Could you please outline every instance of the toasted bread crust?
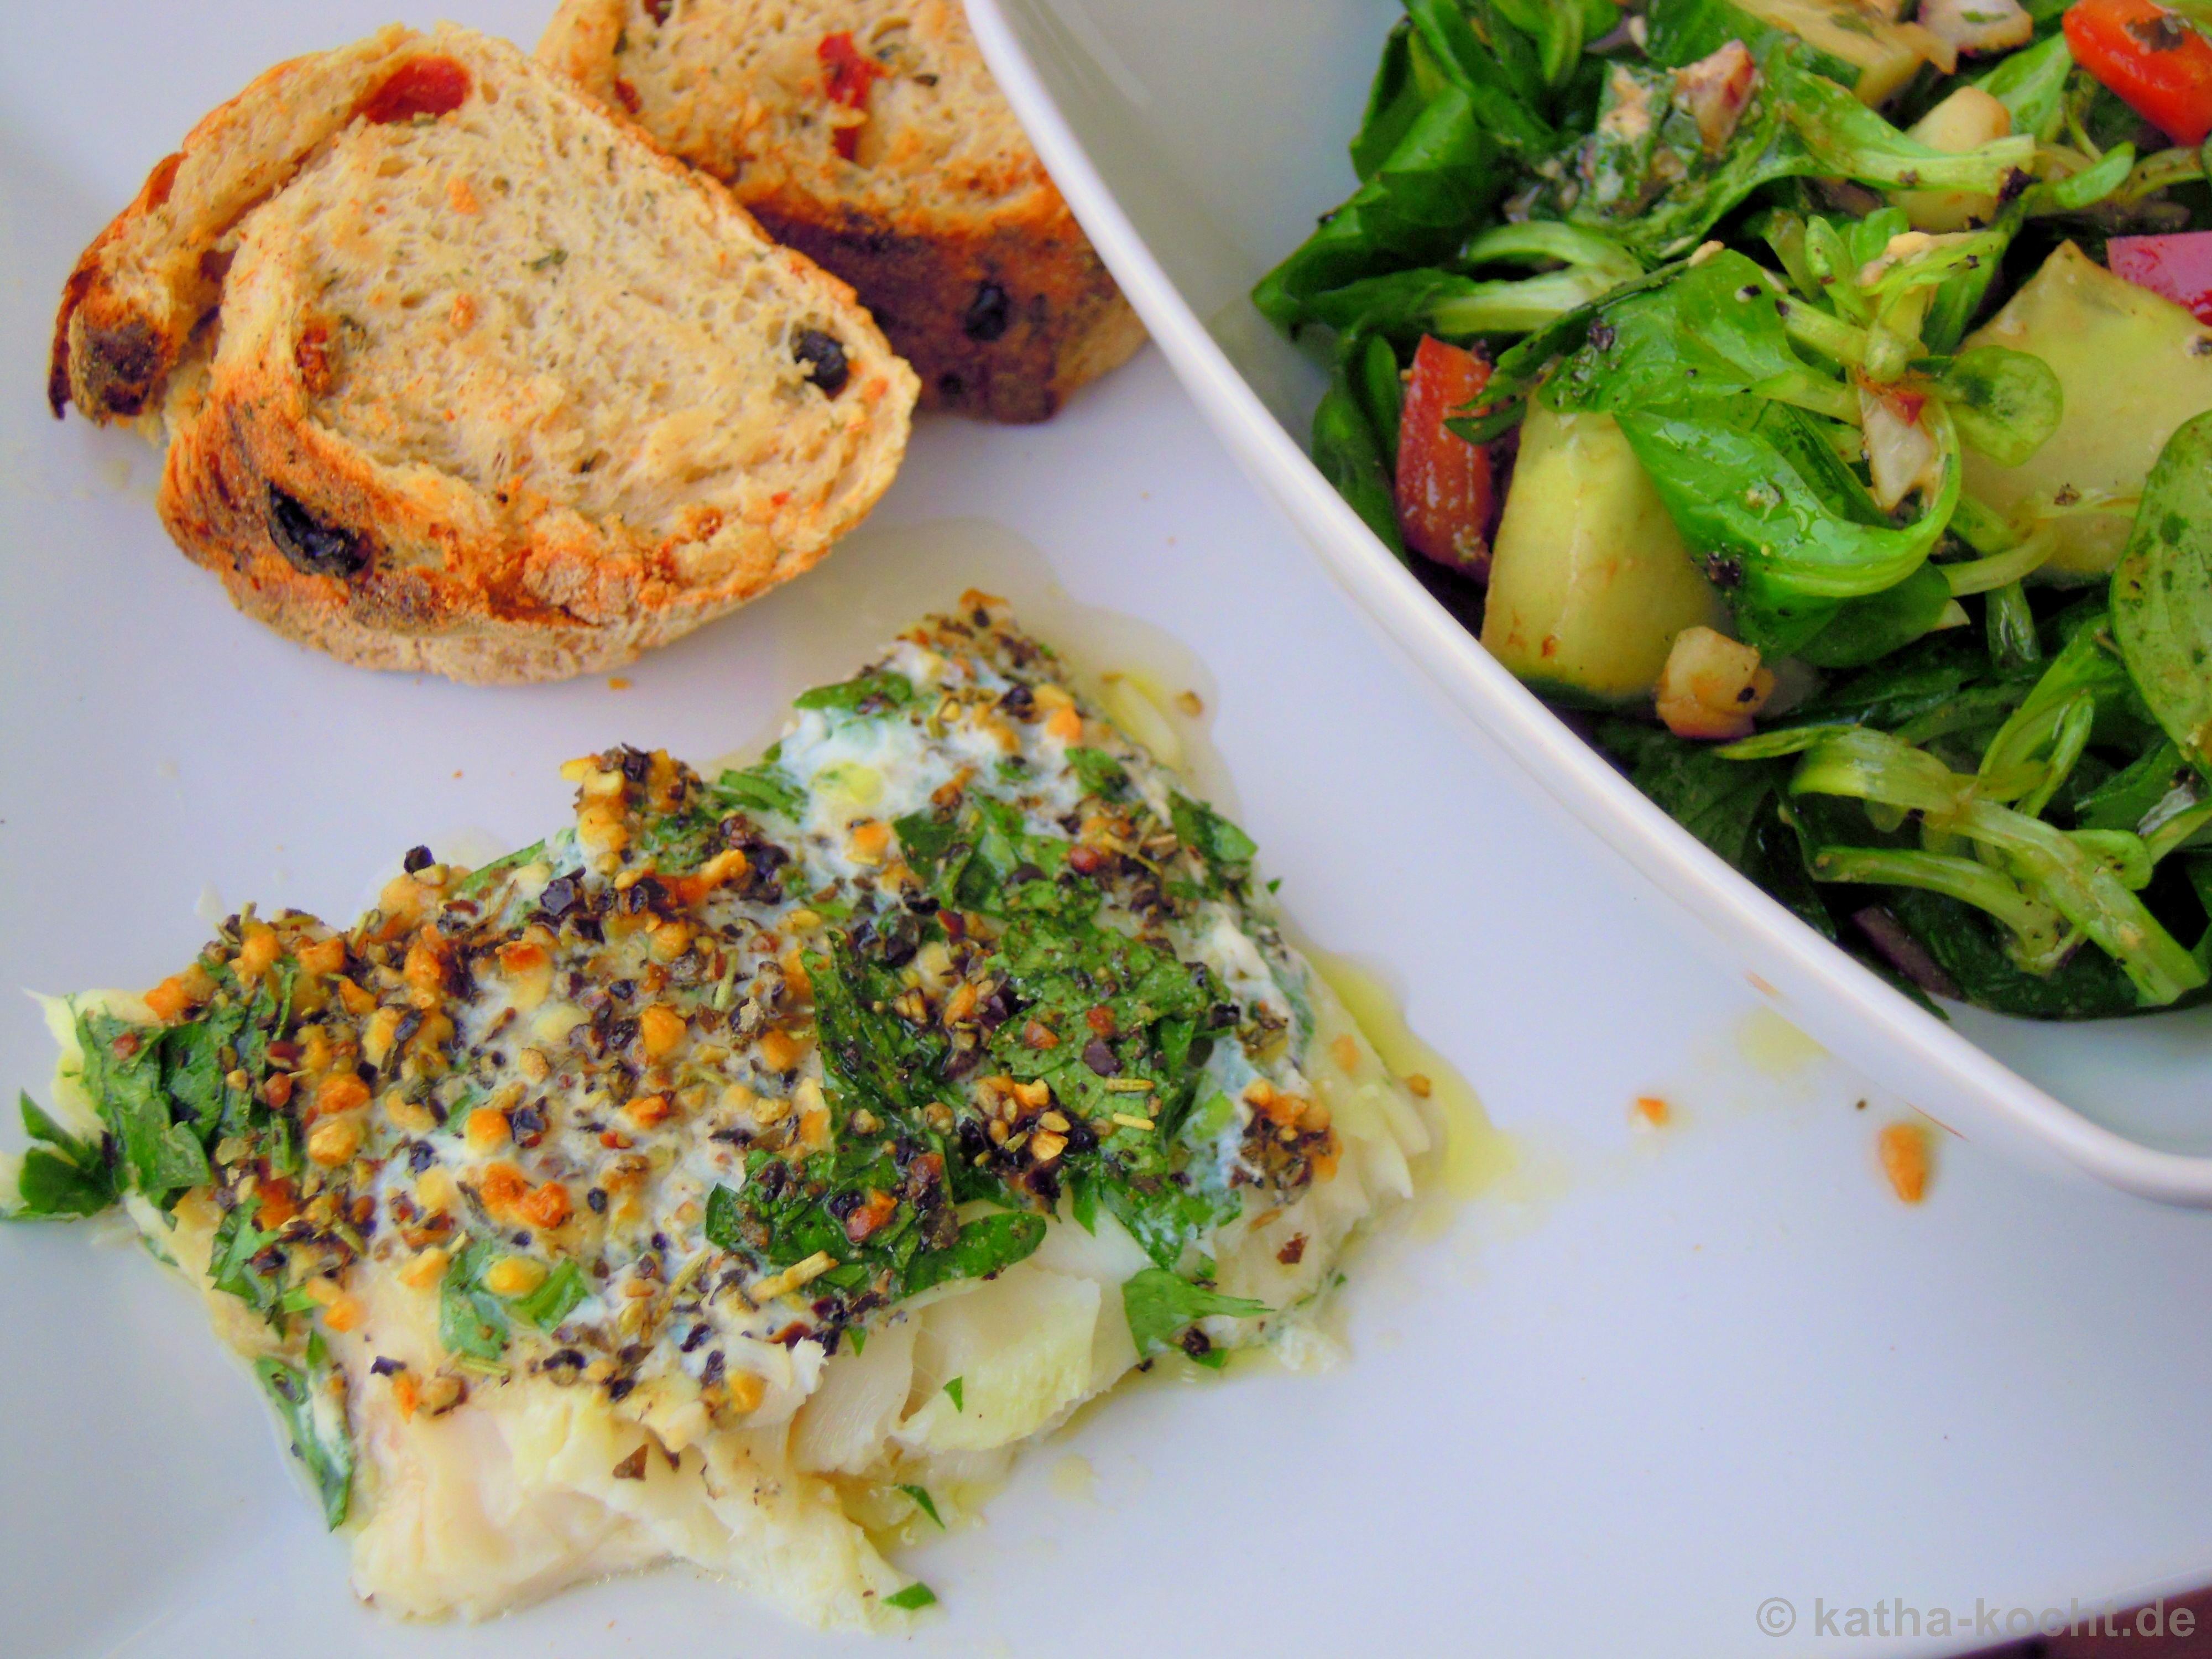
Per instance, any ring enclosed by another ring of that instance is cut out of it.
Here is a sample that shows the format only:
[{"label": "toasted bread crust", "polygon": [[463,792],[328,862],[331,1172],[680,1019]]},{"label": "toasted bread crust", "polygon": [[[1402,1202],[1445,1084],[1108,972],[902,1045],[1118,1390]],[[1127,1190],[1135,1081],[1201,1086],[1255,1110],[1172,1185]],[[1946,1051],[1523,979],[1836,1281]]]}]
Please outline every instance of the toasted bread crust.
[{"label": "toasted bread crust", "polygon": [[[1127,360],[1146,339],[1141,325],[1064,208],[1036,228],[1007,222],[959,235],[904,234],[874,216],[785,191],[750,204],[766,232],[850,282],[898,353],[912,364],[922,384],[923,404],[1014,423],[1045,421],[1079,385]],[[978,301],[994,288],[1008,296],[1003,308]]]},{"label": "toasted bread crust", "polygon": [[[434,672],[462,681],[513,684],[606,670],[673,639],[810,567],[867,514],[896,471],[918,387],[843,283],[765,237],[721,185],[684,167],[507,47],[455,30],[428,37],[386,32],[398,51],[376,58],[384,72],[428,49],[468,53],[478,73],[526,75],[613,174],[618,150],[673,215],[672,192],[714,233],[712,269],[747,269],[799,313],[833,328],[844,355],[836,390],[799,386],[810,445],[792,463],[799,489],[744,483],[722,507],[674,493],[651,525],[566,506],[556,484],[482,483],[422,459],[370,454],[330,400],[334,370],[307,343],[319,295],[295,263],[290,186],[301,167],[270,178],[256,202],[227,216],[206,212],[157,236],[146,225],[164,207],[153,182],[82,258],[65,289],[52,373],[53,394],[104,420],[156,417],[170,440],[157,504],[165,526],[185,555],[218,575],[238,607],[286,635],[365,667]],[[236,141],[238,126],[210,118],[162,170],[171,180],[241,168],[239,156],[197,158],[196,143]],[[219,246],[211,293],[173,273],[206,270]],[[341,136],[360,100],[352,97],[322,137]],[[318,165],[322,174],[358,150],[332,149]],[[672,265],[671,280],[713,281],[706,273]],[[766,379],[769,369],[733,362],[731,374]],[[289,64],[255,84],[283,89]],[[649,452],[652,434],[616,437]],[[200,250],[186,260],[170,240]]]},{"label": "toasted bread crust", "polygon": [[[649,556],[607,561],[581,538],[516,548],[502,538],[470,538],[410,514],[402,522],[445,556],[436,565],[388,556],[405,544],[384,525],[401,514],[374,480],[325,468],[283,427],[272,434],[237,407],[210,406],[171,444],[157,502],[165,527],[185,554],[217,576],[238,609],[288,637],[363,668],[433,672],[465,684],[524,684],[609,672],[817,563],[830,543],[791,553],[756,540],[712,590],[687,589],[668,580]],[[280,497],[294,502],[315,521],[356,541],[365,564],[352,576],[301,568],[297,544],[279,539]]]},{"label": "toasted bread crust", "polygon": [[[954,176],[909,175],[893,160],[859,165],[761,148],[774,143],[760,109],[790,94],[764,73],[750,84],[738,65],[706,87],[689,78],[665,106],[643,95],[623,74],[662,16],[669,27],[705,27],[708,12],[723,28],[750,20],[750,0],[691,0],[672,13],[665,0],[565,0],[538,48],[540,60],[562,70],[617,115],[635,121],[672,153],[726,183],[769,233],[848,282],[921,380],[923,405],[1018,423],[1048,419],[1079,386],[1127,360],[1145,340],[1142,326],[998,97],[956,8],[915,8],[914,25],[933,24],[933,49],[959,58],[988,98],[1007,135],[991,155],[966,155]],[[863,0],[835,0],[817,8],[860,33],[895,9]]]},{"label": "toasted bread crust", "polygon": [[[469,684],[520,684],[608,671],[677,638],[819,562],[835,539],[864,517],[890,475],[823,515],[804,540],[777,537],[763,526],[729,526],[707,539],[720,569],[711,581],[686,580],[682,564],[699,560],[699,544],[630,543],[573,514],[544,515],[519,526],[459,485],[404,483],[300,414],[303,398],[280,374],[246,390],[226,389],[208,398],[172,438],[156,501],[163,523],[180,550],[219,577],[238,608],[287,636],[365,668],[429,672]],[[890,372],[847,389],[856,405],[892,414],[913,389]],[[344,544],[334,557],[313,556],[316,532]]]},{"label": "toasted bread crust", "polygon": [[362,96],[404,58],[420,49],[422,36],[394,24],[350,46],[279,63],[197,123],[179,149],[155,165],[139,193],[86,249],[65,283],[50,356],[48,398],[58,419],[72,401],[86,416],[105,423],[134,421],[152,414],[162,384],[181,359],[196,329],[219,301],[226,240],[243,217],[297,172],[318,149],[351,119]]}]

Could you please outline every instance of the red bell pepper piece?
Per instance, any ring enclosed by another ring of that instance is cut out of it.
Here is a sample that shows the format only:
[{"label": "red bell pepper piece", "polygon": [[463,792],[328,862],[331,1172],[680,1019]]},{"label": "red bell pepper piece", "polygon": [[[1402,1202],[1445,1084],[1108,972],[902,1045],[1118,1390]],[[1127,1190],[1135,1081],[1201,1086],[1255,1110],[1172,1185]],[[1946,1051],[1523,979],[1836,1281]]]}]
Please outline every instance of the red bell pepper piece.
[{"label": "red bell pepper piece", "polygon": [[2126,280],[2191,310],[2201,321],[2212,323],[2212,231],[2112,238],[2106,243],[2109,269]]},{"label": "red bell pepper piece", "polygon": [[[859,49],[850,31],[839,31],[824,37],[817,47],[817,59],[829,72],[825,90],[830,103],[866,113],[872,82],[888,73],[875,59]],[[856,125],[835,128],[832,140],[838,155],[849,161],[856,158],[860,130]]]},{"label": "red bell pepper piece", "polygon": [[2075,59],[2139,114],[2180,144],[2199,145],[2212,131],[2212,44],[2180,17],[2150,0],[2079,0],[2065,12],[2063,31]]},{"label": "red bell pepper piece", "polygon": [[1497,503],[1492,452],[1448,430],[1446,419],[1465,416],[1490,379],[1492,366],[1486,357],[1428,336],[1422,337],[1407,381],[1400,425],[1395,495],[1401,534],[1410,550],[1478,580],[1486,576],[1490,560],[1489,538]]},{"label": "red bell pepper piece", "polygon": [[426,55],[408,60],[394,71],[360,108],[362,118],[371,125],[407,122],[420,115],[441,116],[459,107],[468,97],[471,84],[468,70],[457,61],[441,55]]}]

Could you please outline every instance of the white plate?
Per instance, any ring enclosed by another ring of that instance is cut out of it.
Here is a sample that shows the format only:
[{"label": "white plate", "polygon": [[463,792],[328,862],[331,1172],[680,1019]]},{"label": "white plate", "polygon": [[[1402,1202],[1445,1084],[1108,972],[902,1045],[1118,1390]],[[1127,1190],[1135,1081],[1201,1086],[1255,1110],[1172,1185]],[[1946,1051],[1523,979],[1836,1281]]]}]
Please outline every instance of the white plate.
[{"label": "white plate", "polygon": [[1680,905],[1790,1018],[1947,1123],[2002,1139],[2038,1161],[2063,1160],[2127,1190],[2169,1201],[2212,1205],[2212,1009],[2058,1031],[1972,1012],[1948,1028],[1814,933],[1668,818],[1498,665],[1371,534],[1309,461],[1304,442],[1322,378],[1311,362],[1267,326],[1246,299],[1250,286],[1354,187],[1345,151],[1396,4],[1378,0],[968,0],[984,52],[1071,204],[1194,398],[1247,471],[1280,506],[1365,615],[1540,785]]},{"label": "white plate", "polygon": [[[0,99],[0,984],[148,983],[198,945],[202,888],[344,915],[398,849],[471,827],[518,842],[567,810],[559,761],[625,737],[702,758],[759,735],[792,690],[844,666],[915,607],[981,578],[1095,656],[1194,657],[1239,806],[1296,915],[1317,939],[1389,969],[1414,1023],[1474,1080],[1517,1149],[1519,1169],[1450,1230],[1353,1275],[1349,1366],[1318,1379],[1255,1375],[1121,1396],[1027,1460],[983,1527],[905,1558],[945,1601],[905,1651],[942,1656],[1436,1652],[1784,1656],[1817,1651],[1814,1602],[2039,1609],[2212,1577],[2212,1437],[2203,1431],[2212,1226],[1946,1142],[1928,1204],[1899,1206],[1873,1165],[1872,1132],[1897,1104],[1788,1038],[1737,977],[1698,958],[1650,892],[1563,815],[1531,812],[1505,763],[1417,696],[1253,492],[1150,353],[1036,430],[928,423],[878,520],[809,578],[635,669],[634,681],[491,692],[346,670],[258,631],[169,548],[151,516],[149,453],[38,406],[51,303],[72,257],[194,118],[279,56],[349,40],[389,16],[381,3],[77,3],[11,13]],[[219,1352],[193,1303],[134,1250],[97,1249],[82,1228],[0,1229],[0,1655],[8,1659],[208,1659],[260,1650],[482,1659],[867,1653],[798,1633],[721,1585],[670,1572],[597,1586],[477,1630],[396,1628],[357,1608],[249,1381]],[[0,996],[0,1100],[44,1086],[51,1053],[29,1006]],[[485,0],[462,16],[528,41],[543,9]],[[1626,1102],[1657,1090],[1678,1106],[1679,1130],[1632,1135]],[[1753,1617],[1769,1595],[1797,1604],[1793,1638],[1770,1640]],[[1078,605],[1139,619],[1096,631]]]}]

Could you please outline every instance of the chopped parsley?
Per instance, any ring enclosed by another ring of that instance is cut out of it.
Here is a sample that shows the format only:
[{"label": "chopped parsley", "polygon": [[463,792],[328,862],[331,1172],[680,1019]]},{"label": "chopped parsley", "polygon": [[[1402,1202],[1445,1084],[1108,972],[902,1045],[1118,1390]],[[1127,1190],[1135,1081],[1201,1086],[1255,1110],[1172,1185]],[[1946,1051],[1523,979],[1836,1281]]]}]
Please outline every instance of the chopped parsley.
[{"label": "chopped parsley", "polygon": [[495,1241],[477,1239],[453,1256],[440,1284],[439,1328],[441,1342],[450,1353],[495,1363],[505,1354],[511,1331],[504,1302],[481,1283],[484,1273],[503,1251]]},{"label": "chopped parsley", "polygon": [[542,856],[545,851],[545,842],[540,841],[505,854],[480,866],[454,884],[453,890],[457,897],[472,897],[489,888],[506,875]]},{"label": "chopped parsley", "polygon": [[770,760],[741,770],[725,769],[714,785],[715,793],[730,805],[753,812],[766,812],[795,820],[803,816],[807,796],[783,769]]},{"label": "chopped parsley", "polygon": [[251,1309],[274,1322],[281,1318],[285,1294],[282,1265],[266,1254],[276,1240],[276,1231],[261,1230],[255,1222],[262,1204],[258,1198],[242,1200],[224,1214],[213,1236],[209,1278],[214,1287],[237,1297]]},{"label": "chopped parsley", "polygon": [[1068,748],[1066,757],[1089,794],[1104,797],[1116,796],[1127,786],[1128,774],[1121,763],[1109,753],[1099,750],[1079,746]]},{"label": "chopped parsley", "polygon": [[551,1331],[592,1294],[580,1267],[574,1259],[564,1259],[555,1267],[536,1289],[510,1304],[514,1314],[540,1330]]},{"label": "chopped parsley", "polygon": [[916,700],[914,684],[901,674],[877,670],[842,683],[815,688],[796,697],[793,707],[802,710],[823,710],[869,714],[903,707]]},{"label": "chopped parsley", "polygon": [[350,1501],[356,1451],[346,1426],[343,1395],[334,1391],[341,1384],[318,1340],[310,1342],[307,1364],[299,1366],[273,1357],[257,1360],[253,1370],[284,1422],[292,1452],[304,1465],[317,1490],[327,1525],[334,1530],[345,1521]]},{"label": "chopped parsley", "polygon": [[1209,806],[1176,793],[1171,798],[1172,823],[1177,836],[1198,853],[1212,878],[1208,890],[1215,894],[1242,889],[1249,879],[1251,861],[1257,853],[1256,843],[1239,827]]},{"label": "chopped parsley", "polygon": [[[1191,1329],[1198,1320],[1212,1316],[1252,1317],[1272,1311],[1266,1304],[1249,1298],[1228,1296],[1158,1267],[1144,1269],[1122,1285],[1124,1310],[1140,1357],[1146,1357],[1175,1345],[1185,1334],[1198,1334]],[[1197,1347],[1191,1357],[1202,1359],[1214,1352],[1209,1345]]]},{"label": "chopped parsley", "polygon": [[0,1216],[28,1218],[89,1216],[103,1210],[115,1201],[114,1172],[109,1168],[100,1146],[71,1134],[25,1094],[19,1098],[22,1123],[32,1145],[23,1156],[18,1178],[18,1205]]},{"label": "chopped parsley", "polygon": [[921,1485],[902,1484],[897,1489],[909,1498],[921,1512],[942,1530],[945,1526],[930,1493]]}]

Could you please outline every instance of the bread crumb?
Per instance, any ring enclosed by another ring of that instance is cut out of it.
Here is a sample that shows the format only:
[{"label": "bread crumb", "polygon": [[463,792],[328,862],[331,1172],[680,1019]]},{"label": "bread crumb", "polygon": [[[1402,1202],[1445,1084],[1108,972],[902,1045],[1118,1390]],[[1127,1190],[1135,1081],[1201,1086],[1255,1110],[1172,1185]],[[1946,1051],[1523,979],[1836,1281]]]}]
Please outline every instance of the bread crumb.
[{"label": "bread crumb", "polygon": [[1900,1121],[1884,1126],[1877,1139],[1881,1166],[1899,1199],[1907,1204],[1917,1204],[1923,1200],[1930,1169],[1930,1146],[1926,1131],[1916,1122]]},{"label": "bread crumb", "polygon": [[1205,704],[1194,691],[1185,690],[1176,694],[1174,699],[1176,708],[1187,716],[1194,719],[1203,715]]},{"label": "bread crumb", "polygon": [[611,690],[618,692],[630,689],[634,682],[629,678],[623,676],[613,676],[609,678],[607,684]]},{"label": "bread crumb", "polygon": [[1635,1098],[1632,1109],[1632,1121],[1640,1127],[1656,1128],[1666,1127],[1671,1120],[1671,1109],[1668,1102],[1661,1097],[1646,1096]]}]

